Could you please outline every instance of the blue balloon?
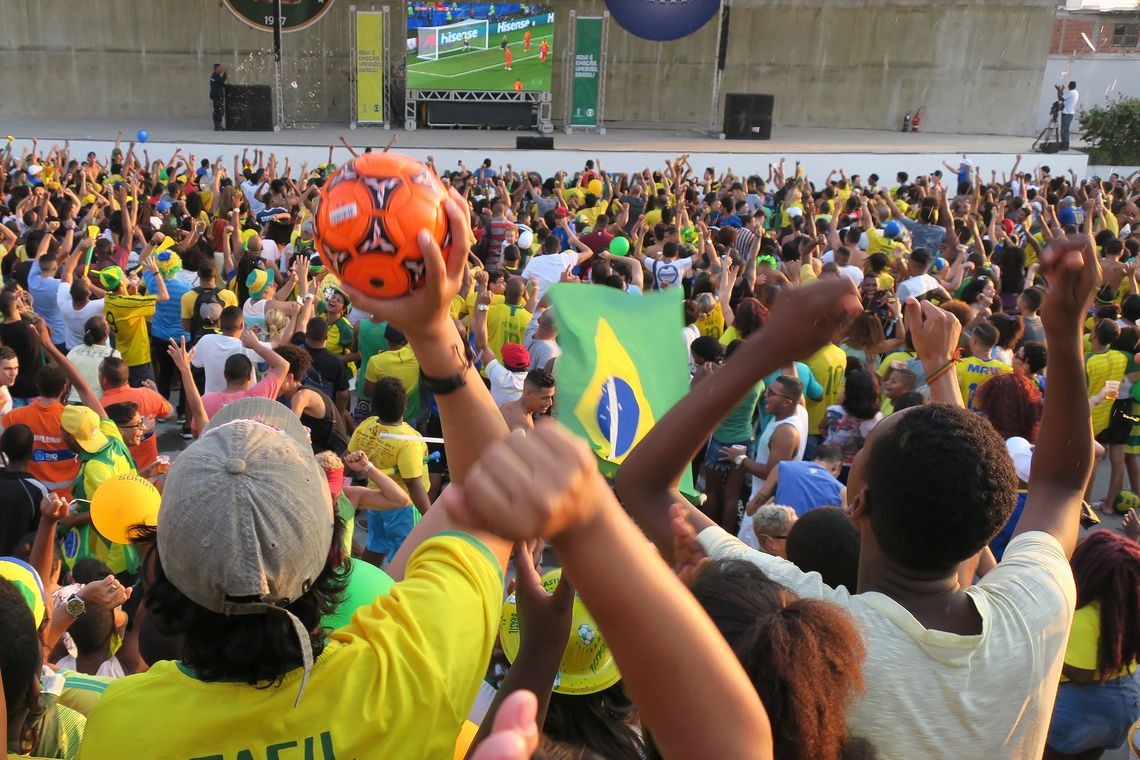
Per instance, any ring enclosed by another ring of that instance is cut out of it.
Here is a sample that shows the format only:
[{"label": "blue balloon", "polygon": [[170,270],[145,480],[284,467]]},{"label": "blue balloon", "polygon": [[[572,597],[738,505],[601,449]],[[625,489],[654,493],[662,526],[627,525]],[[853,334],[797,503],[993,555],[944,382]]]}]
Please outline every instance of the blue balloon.
[{"label": "blue balloon", "polygon": [[680,39],[698,30],[716,15],[721,5],[721,0],[672,0],[665,2],[658,0],[605,0],[606,5],[615,21],[630,34],[651,41],[668,41]]},{"label": "blue balloon", "polygon": [[139,129],[137,133],[137,138],[140,143],[145,143],[149,138],[149,134],[147,130],[143,129]]}]

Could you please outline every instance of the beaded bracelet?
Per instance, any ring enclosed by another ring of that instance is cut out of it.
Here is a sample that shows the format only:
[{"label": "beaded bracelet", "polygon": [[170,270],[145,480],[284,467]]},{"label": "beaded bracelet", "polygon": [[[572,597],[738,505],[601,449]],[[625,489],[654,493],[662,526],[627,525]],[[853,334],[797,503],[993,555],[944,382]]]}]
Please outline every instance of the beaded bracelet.
[{"label": "beaded bracelet", "polygon": [[927,379],[927,385],[930,386],[937,380],[954,368],[956,364],[956,360],[951,358],[947,363],[930,375]]}]

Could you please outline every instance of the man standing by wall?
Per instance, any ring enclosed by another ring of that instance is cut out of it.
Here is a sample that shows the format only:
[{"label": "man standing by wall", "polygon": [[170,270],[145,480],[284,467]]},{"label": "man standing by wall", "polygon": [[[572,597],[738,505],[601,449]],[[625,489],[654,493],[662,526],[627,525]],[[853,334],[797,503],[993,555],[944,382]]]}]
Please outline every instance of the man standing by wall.
[{"label": "man standing by wall", "polygon": [[1070,150],[1070,130],[1072,122],[1076,113],[1076,109],[1079,101],[1079,94],[1077,90],[1077,85],[1075,81],[1070,81],[1067,90],[1061,96],[1063,103],[1060,140],[1061,142],[1061,150]]},{"label": "man standing by wall", "polygon": [[227,77],[225,67],[220,64],[214,64],[210,82],[209,95],[213,105],[213,119],[215,131],[223,131],[222,122],[225,110],[225,85]]}]

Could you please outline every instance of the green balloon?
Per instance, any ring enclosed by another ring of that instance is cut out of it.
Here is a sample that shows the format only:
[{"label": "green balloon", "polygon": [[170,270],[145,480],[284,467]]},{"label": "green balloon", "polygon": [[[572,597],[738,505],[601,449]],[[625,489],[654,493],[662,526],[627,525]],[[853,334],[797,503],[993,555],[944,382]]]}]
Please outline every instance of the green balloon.
[{"label": "green balloon", "polygon": [[608,249],[611,254],[618,256],[624,256],[630,251],[630,242],[628,238],[621,236],[617,236],[612,239],[609,244]]},{"label": "green balloon", "polygon": [[335,630],[347,625],[356,609],[370,604],[378,597],[388,594],[395,582],[387,573],[371,564],[360,560],[350,559],[346,563],[351,568],[347,586],[342,600],[334,612],[322,618],[321,624],[325,629]]}]

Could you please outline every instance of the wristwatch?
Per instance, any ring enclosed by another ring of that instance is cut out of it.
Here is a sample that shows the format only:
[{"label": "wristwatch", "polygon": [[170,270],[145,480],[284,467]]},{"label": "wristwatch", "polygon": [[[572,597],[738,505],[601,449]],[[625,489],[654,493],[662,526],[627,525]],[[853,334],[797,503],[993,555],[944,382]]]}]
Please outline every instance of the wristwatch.
[{"label": "wristwatch", "polygon": [[85,614],[86,610],[86,606],[84,600],[76,594],[72,594],[67,600],[65,604],[65,611],[73,618],[78,618]]},{"label": "wristwatch", "polygon": [[447,395],[467,385],[466,376],[467,371],[474,363],[475,357],[474,350],[469,342],[463,342],[465,366],[460,371],[448,377],[442,378],[433,378],[420,371],[420,385],[435,396]]},{"label": "wristwatch", "polygon": [[740,454],[734,458],[734,466],[738,468],[740,467],[742,463],[747,457],[745,454]]},{"label": "wristwatch", "polygon": [[476,304],[476,310],[481,312],[485,312],[489,310],[489,305],[485,304]]}]

